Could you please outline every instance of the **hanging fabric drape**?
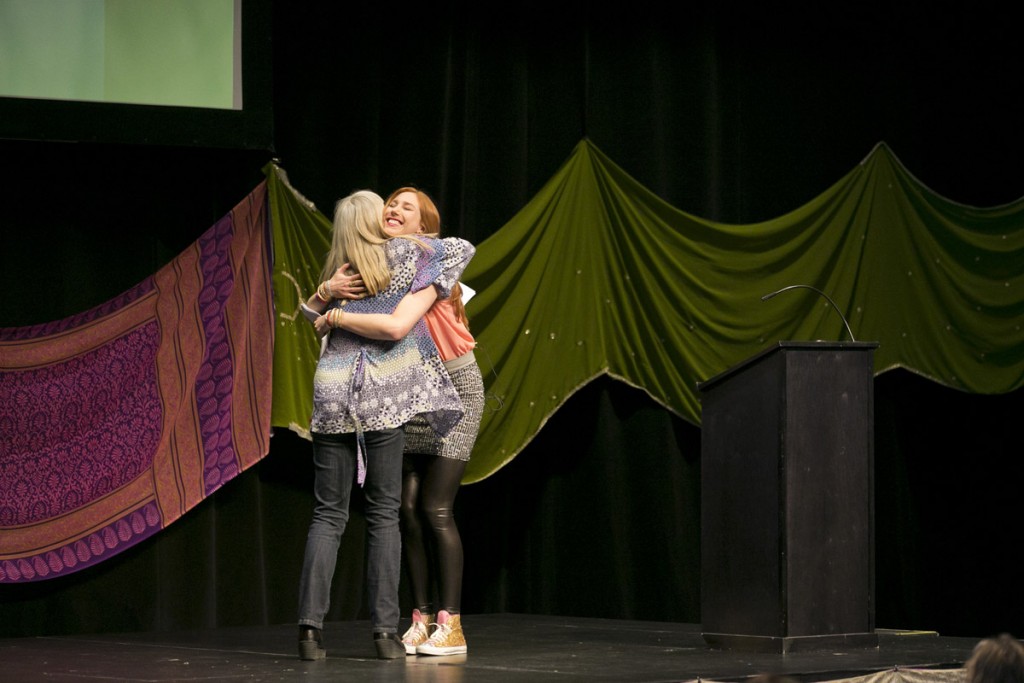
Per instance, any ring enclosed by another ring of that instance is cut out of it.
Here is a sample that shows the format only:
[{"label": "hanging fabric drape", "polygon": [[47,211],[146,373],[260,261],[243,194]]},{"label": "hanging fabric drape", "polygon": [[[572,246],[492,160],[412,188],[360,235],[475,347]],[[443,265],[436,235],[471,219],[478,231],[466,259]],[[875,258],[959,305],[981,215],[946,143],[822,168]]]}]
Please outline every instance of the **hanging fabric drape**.
[{"label": "hanging fabric drape", "polygon": [[28,327],[0,329],[0,583],[31,581],[66,575],[112,557],[163,530],[269,452],[273,336],[271,273],[266,183],[262,184],[169,264],[117,298],[67,319]]},{"label": "hanging fabric drape", "polygon": [[[720,224],[676,210],[635,181],[588,140],[581,141],[559,171],[516,216],[481,243],[463,278],[477,293],[467,306],[490,401],[464,482],[484,480],[516,456],[575,391],[603,374],[641,389],[672,412],[699,426],[701,416],[696,385],[781,340],[845,340],[851,330],[859,341],[877,342],[875,374],[901,367],[962,391],[995,394],[1021,387],[1024,370],[1024,200],[989,209],[970,208],[941,198],[913,178],[884,143],[876,146],[863,162],[810,203],[774,220],[744,225]],[[313,291],[329,238],[330,222],[288,185],[279,169],[269,167],[278,261],[274,282],[298,283],[291,288],[278,285],[279,347],[275,359],[275,426],[308,425],[311,377],[318,350],[308,324],[296,315],[299,301]],[[289,406],[281,404],[281,365],[288,365]],[[763,301],[765,295],[793,285],[804,285]]]},{"label": "hanging fabric drape", "polygon": [[[964,392],[995,394],[1018,389],[1024,377],[1024,200],[993,208],[966,207],[937,196],[908,173],[884,144],[877,145],[858,167],[803,207],[773,220],[743,226],[712,222],[676,210],[640,185],[584,139],[559,171],[520,212],[480,245],[463,278],[477,293],[467,306],[490,401],[464,483],[488,478],[521,452],[559,407],[584,385],[603,374],[641,389],[670,411],[699,426],[697,384],[782,340],[840,340],[854,332],[858,340],[877,342],[875,373],[900,367]],[[298,306],[316,286],[331,234],[330,220],[290,185],[282,169],[268,163],[263,183],[173,262],[113,301],[64,320],[0,332],[0,582],[30,581],[67,574],[108,558],[158,532],[268,453],[270,427],[286,427],[308,438],[313,373],[321,346]]]},{"label": "hanging fabric drape", "polygon": [[1024,201],[985,210],[958,205],[932,193],[907,172],[884,144],[879,144],[861,164],[807,205],[774,220],[748,225],[728,225],[697,218],[669,206],[631,178],[585,139],[566,163],[523,210],[482,244],[463,277],[478,293],[468,307],[492,401],[464,479],[469,483],[488,477],[518,454],[551,416],[580,386],[604,374],[642,389],[672,412],[698,425],[701,417],[696,385],[781,340],[846,340],[844,321],[824,298],[807,289],[795,289],[763,301],[762,296],[794,284],[810,285],[835,301],[859,340],[877,342],[875,374],[901,367],[962,391],[1000,394],[1022,386],[1024,369]]}]

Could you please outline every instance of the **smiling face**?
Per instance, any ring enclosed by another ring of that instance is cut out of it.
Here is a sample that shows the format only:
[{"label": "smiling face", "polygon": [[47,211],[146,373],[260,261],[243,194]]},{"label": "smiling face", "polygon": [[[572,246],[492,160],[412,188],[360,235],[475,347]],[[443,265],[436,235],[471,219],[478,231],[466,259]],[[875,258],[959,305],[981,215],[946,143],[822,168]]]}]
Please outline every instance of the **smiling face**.
[{"label": "smiling face", "polygon": [[393,196],[384,209],[383,215],[385,232],[392,236],[423,233],[424,229],[419,198],[415,192],[405,191]]}]

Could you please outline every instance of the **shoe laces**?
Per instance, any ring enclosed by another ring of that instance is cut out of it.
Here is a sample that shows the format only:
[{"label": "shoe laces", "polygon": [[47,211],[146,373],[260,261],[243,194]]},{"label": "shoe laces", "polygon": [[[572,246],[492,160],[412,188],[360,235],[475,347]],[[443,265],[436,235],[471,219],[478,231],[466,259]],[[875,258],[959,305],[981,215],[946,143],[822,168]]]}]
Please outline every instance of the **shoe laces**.
[{"label": "shoe laces", "polygon": [[436,624],[436,628],[429,638],[427,643],[434,644],[444,642],[452,631],[452,627],[449,621],[445,621],[447,622]]},{"label": "shoe laces", "polygon": [[403,641],[408,641],[425,640],[428,633],[428,628],[426,623],[422,621],[414,621],[403,637]]}]

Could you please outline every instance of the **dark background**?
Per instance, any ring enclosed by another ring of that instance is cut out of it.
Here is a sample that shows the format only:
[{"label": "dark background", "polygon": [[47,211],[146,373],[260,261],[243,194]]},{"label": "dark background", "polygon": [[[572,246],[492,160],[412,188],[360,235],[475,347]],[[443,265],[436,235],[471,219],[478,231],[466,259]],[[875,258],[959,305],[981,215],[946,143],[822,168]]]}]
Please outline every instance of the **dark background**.
[{"label": "dark background", "polygon": [[[817,197],[884,141],[917,179],[954,202],[989,208],[1024,196],[1024,59],[1017,24],[1007,15],[955,2],[763,4],[694,2],[665,8],[634,2],[600,8],[589,3],[334,3],[245,0],[246,112],[233,116],[112,106],[0,101],[1,221],[0,327],[51,321],[107,301],[167,263],[260,183],[264,164],[277,158],[295,187],[330,216],[335,200],[355,189],[417,184],[437,198],[447,232],[478,243],[504,225],[557,170],[584,136],[662,199],[691,214],[728,223],[753,223],[782,215]],[[513,612],[700,623],[700,429],[657,406],[642,391],[601,378],[580,390],[515,460],[490,478],[463,488],[456,503],[466,551],[464,613]],[[936,630],[944,635],[980,637],[1002,631],[1024,634],[1024,600],[1019,575],[1024,389],[995,397],[965,394],[896,368],[875,380],[876,626]],[[193,628],[294,622],[303,544],[312,504],[309,442],[279,429],[267,457],[152,540],[77,574],[28,584],[0,586],[0,636]],[[345,536],[329,619],[367,618],[362,592],[362,518],[356,513]]]}]

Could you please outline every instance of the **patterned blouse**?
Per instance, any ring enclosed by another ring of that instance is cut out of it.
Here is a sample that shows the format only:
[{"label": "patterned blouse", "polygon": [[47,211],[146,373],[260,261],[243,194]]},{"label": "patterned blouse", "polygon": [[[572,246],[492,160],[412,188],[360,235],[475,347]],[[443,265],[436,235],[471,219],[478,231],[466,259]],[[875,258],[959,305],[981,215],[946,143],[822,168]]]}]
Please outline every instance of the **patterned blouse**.
[{"label": "patterned blouse", "polygon": [[[341,329],[332,329],[325,349],[319,360],[313,382],[314,404],[310,431],[318,433],[358,433],[400,427],[415,415],[422,414],[439,435],[444,436],[456,425],[463,413],[463,407],[422,317],[404,338],[398,341],[373,340]],[[392,276],[390,285],[375,296],[347,302],[345,311],[356,313],[392,313],[404,295],[437,285],[439,298],[445,299],[475,253],[475,247],[460,237],[420,238],[432,249],[425,249],[413,241],[400,238],[391,239],[384,245]]]}]

